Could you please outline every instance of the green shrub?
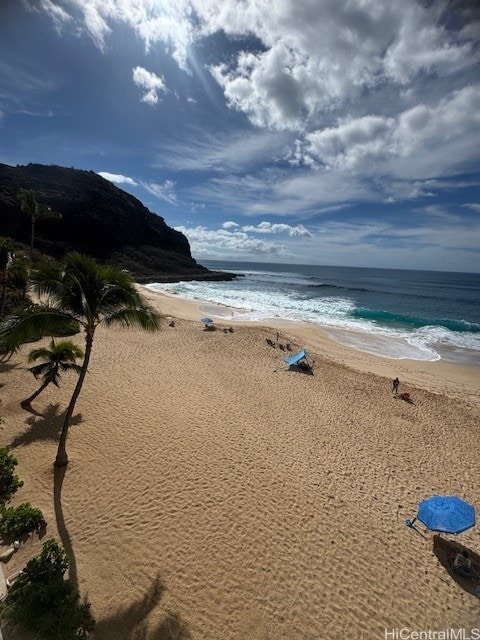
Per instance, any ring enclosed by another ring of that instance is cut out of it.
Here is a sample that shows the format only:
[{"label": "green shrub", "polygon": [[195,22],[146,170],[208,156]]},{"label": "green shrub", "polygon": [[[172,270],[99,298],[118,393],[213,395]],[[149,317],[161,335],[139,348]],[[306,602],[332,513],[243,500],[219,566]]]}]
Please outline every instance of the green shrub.
[{"label": "green shrub", "polygon": [[42,512],[38,509],[34,508],[28,503],[23,503],[17,507],[9,507],[2,510],[2,517],[0,525],[0,531],[4,537],[17,538],[25,534],[36,530],[45,525],[45,523]]},{"label": "green shrub", "polygon": [[64,575],[69,566],[65,552],[52,538],[44,544],[40,556],[32,559],[12,586],[5,599],[0,604],[0,615],[9,628],[19,627],[35,633],[35,638],[45,640],[82,640],[87,638],[95,623],[90,611],[90,605],[86,602],[80,602],[80,597],[70,582],[64,579]]},{"label": "green shrub", "polygon": [[14,475],[14,467],[18,464],[17,459],[10,454],[8,447],[0,448],[0,508],[10,501],[13,496],[18,489],[23,486],[23,482],[19,480],[18,476]]}]

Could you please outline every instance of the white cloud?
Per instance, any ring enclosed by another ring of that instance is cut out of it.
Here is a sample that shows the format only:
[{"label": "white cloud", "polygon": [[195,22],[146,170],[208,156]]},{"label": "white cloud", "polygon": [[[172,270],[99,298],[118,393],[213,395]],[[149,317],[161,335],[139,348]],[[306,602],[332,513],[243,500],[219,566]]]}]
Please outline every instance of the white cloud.
[{"label": "white cloud", "polygon": [[151,105],[157,104],[159,100],[158,91],[167,92],[167,89],[164,83],[164,78],[160,77],[153,73],[148,71],[142,67],[138,66],[133,69],[133,80],[135,84],[144,90],[144,92],[141,101]]},{"label": "white cloud", "polygon": [[207,209],[206,208],[206,205],[203,203],[199,203],[191,202],[190,205],[190,209],[192,212],[196,212]]},{"label": "white cloud", "polygon": [[233,221],[227,221],[222,224],[222,228],[227,229],[238,228],[240,225],[237,223]]},{"label": "white cloud", "polygon": [[177,204],[177,197],[174,190],[174,183],[170,180],[166,180],[163,184],[159,184],[151,182],[141,182],[141,185],[150,193],[156,197],[172,204]]},{"label": "white cloud", "polygon": [[430,178],[448,174],[464,164],[480,158],[478,131],[480,126],[480,85],[472,85],[458,91],[440,101],[436,106],[419,105],[402,113],[396,118],[381,116],[366,116],[361,118],[340,120],[336,126],[306,134],[307,145],[305,157],[319,162],[328,168],[353,169],[365,173],[389,173],[403,179]]},{"label": "white cloud", "polygon": [[265,241],[249,237],[247,233],[239,231],[230,231],[226,229],[211,230],[202,226],[198,226],[194,228],[188,228],[181,226],[176,228],[176,230],[182,232],[189,240],[193,254],[202,256],[225,255],[237,255],[248,256],[257,255],[278,256],[286,256],[290,255],[285,245]]},{"label": "white cloud", "polygon": [[447,74],[472,64],[479,59],[474,52],[475,39],[464,32],[443,28],[441,10],[430,5],[425,7],[414,0],[404,0],[400,3],[389,3],[378,0],[343,2],[332,0],[299,3],[292,0],[266,2],[246,1],[242,9],[232,0],[221,3],[206,2],[200,11],[209,33],[221,28],[233,37],[252,33],[261,40],[266,50],[256,54],[240,52],[233,64],[212,65],[211,71],[223,89],[228,103],[233,107],[246,113],[254,124],[278,129],[303,127],[306,118],[361,96],[363,91],[385,83],[404,85],[422,72]]},{"label": "white cloud", "polygon": [[132,186],[138,186],[138,183],[133,179],[127,176],[119,174],[114,174],[107,172],[98,172],[98,174],[105,179],[117,184],[128,184]]},{"label": "white cloud", "polygon": [[72,21],[72,16],[60,6],[50,0],[39,0],[39,6],[32,5],[31,0],[26,0],[24,3],[27,8],[34,11],[41,11],[46,13],[52,20],[57,31],[61,31],[64,24]]},{"label": "white cloud", "polygon": [[200,171],[214,171],[220,173],[250,169],[255,166],[260,166],[276,157],[280,157],[284,152],[285,145],[291,140],[290,135],[267,132],[224,132],[216,134],[211,134],[198,130],[193,130],[180,141],[176,142],[163,141],[152,166],[159,168],[168,168],[177,170]]},{"label": "white cloud", "polygon": [[[248,115],[253,123],[275,129],[302,129],[306,119],[361,96],[364,92],[385,84],[405,86],[421,73],[448,75],[479,62],[475,46],[478,35],[472,27],[472,18],[460,11],[447,25],[448,2],[424,3],[413,0],[398,2],[371,0],[299,2],[295,0],[209,0],[164,0],[160,3],[149,0],[69,0],[69,14],[60,0],[42,0],[42,7],[54,20],[67,22],[75,19],[90,35],[98,47],[104,50],[109,33],[117,22],[127,24],[144,42],[147,51],[160,42],[183,69],[188,71],[188,57],[195,44],[204,37],[223,32],[241,46],[243,37],[256,37],[264,49],[255,53],[239,50],[231,64],[211,64],[211,71],[222,87],[228,104]],[[149,88],[146,100],[153,102],[154,95]]]},{"label": "white cloud", "polygon": [[271,223],[267,221],[264,221],[255,226],[248,225],[242,227],[242,231],[248,232],[276,234],[281,233],[286,233],[290,236],[295,237],[313,237],[313,234],[308,231],[303,225],[292,226],[284,223]]},{"label": "white cloud", "polygon": [[480,203],[465,203],[467,204],[463,204],[462,207],[465,207],[470,209],[478,213],[480,213]]}]

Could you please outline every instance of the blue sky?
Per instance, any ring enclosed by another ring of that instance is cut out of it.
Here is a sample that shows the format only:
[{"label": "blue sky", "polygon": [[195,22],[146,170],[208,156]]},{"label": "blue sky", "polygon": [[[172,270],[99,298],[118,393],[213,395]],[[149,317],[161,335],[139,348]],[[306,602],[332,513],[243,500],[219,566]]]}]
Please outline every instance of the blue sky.
[{"label": "blue sky", "polygon": [[465,271],[480,271],[480,11],[477,3],[468,1],[296,0],[3,0],[0,9],[0,162],[14,165],[35,162],[94,170],[131,193],[189,238],[194,258],[230,260]]}]

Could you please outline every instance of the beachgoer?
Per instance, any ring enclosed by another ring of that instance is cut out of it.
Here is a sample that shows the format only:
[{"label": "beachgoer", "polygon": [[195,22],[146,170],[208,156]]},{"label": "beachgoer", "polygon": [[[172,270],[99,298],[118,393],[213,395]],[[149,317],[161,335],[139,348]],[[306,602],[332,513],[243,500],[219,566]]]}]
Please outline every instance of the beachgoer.
[{"label": "beachgoer", "polygon": [[457,554],[453,562],[453,567],[456,572],[465,577],[470,577],[472,574],[472,563],[467,550],[463,550]]},{"label": "beachgoer", "polygon": [[276,341],[278,344],[279,340],[280,335],[278,331],[276,333]]},{"label": "beachgoer", "polygon": [[396,377],[392,382],[392,393],[394,393],[397,395],[398,395],[399,381],[398,377]]}]

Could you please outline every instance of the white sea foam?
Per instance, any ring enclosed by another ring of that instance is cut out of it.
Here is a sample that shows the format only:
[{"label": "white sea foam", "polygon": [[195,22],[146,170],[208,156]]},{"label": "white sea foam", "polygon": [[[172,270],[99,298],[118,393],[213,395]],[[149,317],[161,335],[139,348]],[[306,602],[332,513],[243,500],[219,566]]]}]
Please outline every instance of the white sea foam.
[{"label": "white sea foam", "polygon": [[[395,359],[410,359],[430,361],[437,360],[449,353],[454,354],[460,350],[464,355],[459,359],[480,363],[480,333],[455,332],[441,326],[426,326],[412,330],[389,327],[367,319],[353,317],[355,302],[347,296],[328,296],[304,298],[297,286],[312,283],[307,278],[292,273],[258,272],[244,271],[246,278],[227,282],[186,282],[147,285],[153,291],[175,292],[182,296],[232,308],[238,320],[264,321],[281,318],[285,320],[315,324],[327,331],[331,337],[339,342],[360,350]],[[209,309],[209,315],[215,313]]]}]

